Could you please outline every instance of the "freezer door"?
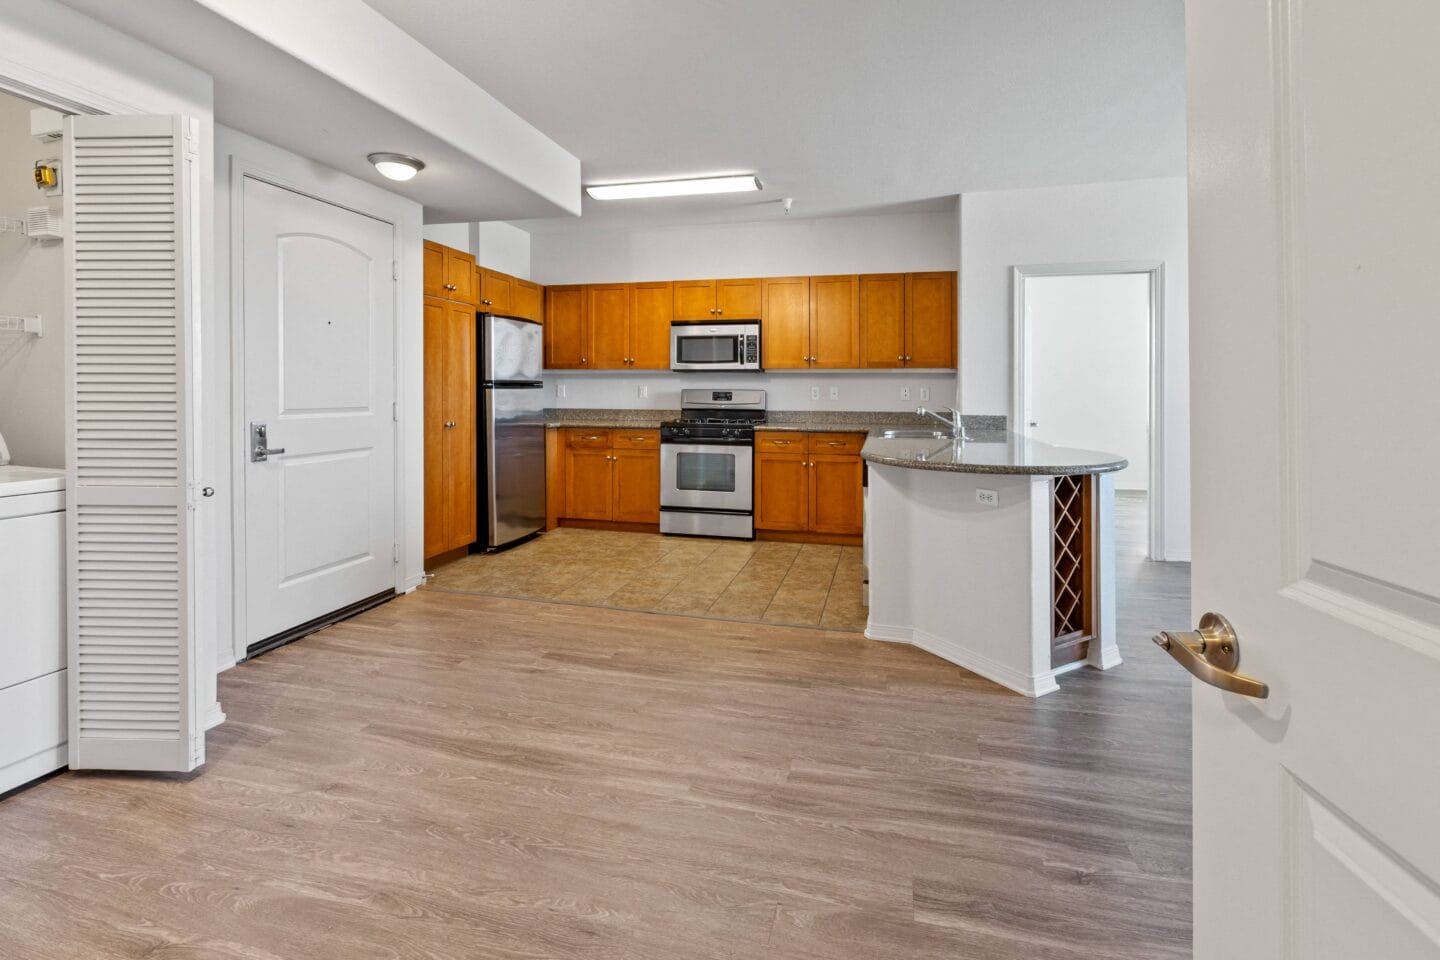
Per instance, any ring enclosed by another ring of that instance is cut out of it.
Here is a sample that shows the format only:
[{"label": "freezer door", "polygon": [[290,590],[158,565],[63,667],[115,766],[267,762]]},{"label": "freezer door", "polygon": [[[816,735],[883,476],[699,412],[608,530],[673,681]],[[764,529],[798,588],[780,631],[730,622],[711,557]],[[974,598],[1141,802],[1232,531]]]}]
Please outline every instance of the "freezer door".
[{"label": "freezer door", "polygon": [[481,516],[487,517],[487,536],[484,541],[488,549],[500,547],[540,530],[545,523],[546,491],[545,429],[542,390],[538,387],[487,387],[482,390],[482,421],[485,426],[485,441],[483,447]]},{"label": "freezer door", "polygon": [[480,316],[481,336],[480,378],[482,383],[495,382],[539,382],[542,376],[543,357],[542,326],[536,323],[515,318],[484,314]]}]

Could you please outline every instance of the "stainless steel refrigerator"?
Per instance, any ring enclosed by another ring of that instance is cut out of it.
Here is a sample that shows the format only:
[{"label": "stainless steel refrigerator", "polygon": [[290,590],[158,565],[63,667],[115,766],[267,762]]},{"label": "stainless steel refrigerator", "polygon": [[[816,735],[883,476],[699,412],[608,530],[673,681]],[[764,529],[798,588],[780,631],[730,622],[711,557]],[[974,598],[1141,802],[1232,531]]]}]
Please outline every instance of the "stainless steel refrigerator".
[{"label": "stainless steel refrigerator", "polygon": [[542,372],[543,365],[542,326],[529,320],[481,313],[477,316],[479,363],[478,422],[483,433],[477,446],[478,511],[483,527],[476,545],[483,550],[496,550],[541,531],[545,522],[546,492],[545,433]]}]

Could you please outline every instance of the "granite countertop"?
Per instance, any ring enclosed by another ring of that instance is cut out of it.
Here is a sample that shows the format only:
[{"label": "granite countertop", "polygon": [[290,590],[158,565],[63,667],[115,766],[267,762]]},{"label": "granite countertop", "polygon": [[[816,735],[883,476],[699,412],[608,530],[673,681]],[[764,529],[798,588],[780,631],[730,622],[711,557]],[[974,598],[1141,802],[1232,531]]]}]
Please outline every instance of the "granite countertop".
[{"label": "granite countertop", "polygon": [[862,457],[871,464],[916,469],[966,473],[1050,476],[1106,473],[1126,468],[1127,459],[1108,453],[1056,446],[1004,431],[986,431],[972,434],[973,439],[967,442],[929,438],[906,438],[884,439],[872,433],[862,449]]},{"label": "granite countertop", "polygon": [[[797,411],[769,410],[763,429],[769,431],[866,433],[886,428],[923,426],[938,423],[932,419],[905,412],[863,411]],[[545,411],[547,427],[573,427],[597,429],[656,429],[665,421],[679,418],[681,412],[675,409],[571,408],[550,408]],[[967,416],[964,421],[971,432],[1004,429],[1005,417]]]}]

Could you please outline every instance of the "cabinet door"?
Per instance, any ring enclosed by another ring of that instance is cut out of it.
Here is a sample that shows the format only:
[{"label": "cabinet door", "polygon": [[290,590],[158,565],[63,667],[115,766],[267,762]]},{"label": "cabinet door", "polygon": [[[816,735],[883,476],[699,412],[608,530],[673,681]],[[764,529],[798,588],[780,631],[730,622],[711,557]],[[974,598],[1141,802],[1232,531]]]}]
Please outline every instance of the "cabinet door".
[{"label": "cabinet door", "polygon": [[545,292],[546,312],[543,335],[545,351],[545,367],[553,369],[585,368],[588,364],[589,342],[585,303],[585,288],[581,285],[548,287]]},{"label": "cabinet door", "polygon": [[907,366],[933,368],[957,367],[957,318],[955,300],[957,274],[950,272],[910,273],[906,279],[906,344]]},{"label": "cabinet door", "polygon": [[629,367],[636,369],[668,369],[670,365],[670,329],[673,307],[673,285],[668,282],[638,283],[631,285],[630,308]]},{"label": "cabinet door", "polygon": [[575,519],[608,520],[612,519],[613,483],[611,454],[608,448],[595,448],[566,446],[565,474],[566,494],[564,516]]},{"label": "cabinet door", "polygon": [[442,295],[449,299],[473,305],[477,303],[478,295],[474,257],[467,253],[447,247],[442,247],[444,284],[445,290]]},{"label": "cabinet door", "polygon": [[445,423],[442,434],[446,511],[445,550],[457,549],[473,543],[477,539],[476,352],[476,322],[473,308],[460,304],[447,304],[446,317],[447,342],[444,384]]},{"label": "cabinet door", "polygon": [[515,278],[503,273],[480,267],[479,305],[487,312],[508,315],[513,315],[515,310],[515,298],[514,294]]},{"label": "cabinet door", "polygon": [[449,344],[447,332],[447,304],[439,299],[426,297],[423,306],[423,347],[424,531],[424,554],[427,558],[446,551],[446,508],[444,468],[445,448],[444,440],[446,415],[444,399],[446,357]]},{"label": "cabinet door", "polygon": [[762,309],[762,299],[761,282],[757,279],[728,279],[716,281],[716,315],[718,319],[733,320],[753,320],[761,317]]},{"label": "cabinet door", "polygon": [[862,275],[859,279],[859,308],[861,347],[861,365],[870,368],[891,368],[904,366],[906,317],[905,275],[901,274],[884,274],[880,275]]},{"label": "cabinet door", "polygon": [[812,454],[808,468],[810,488],[809,507],[809,530],[819,533],[859,535],[863,528],[863,467],[861,458],[853,455]]},{"label": "cabinet door", "polygon": [[858,368],[860,364],[858,297],[858,277],[854,275],[811,277],[810,300],[810,366],[817,368]]},{"label": "cabinet door", "polygon": [[702,280],[698,281],[678,281],[673,284],[674,304],[672,319],[686,321],[715,319],[716,305],[716,285],[714,280]]},{"label": "cabinet door", "polygon": [[658,449],[634,449],[615,447],[612,454],[613,482],[613,500],[612,519],[619,522],[658,523],[660,500],[660,465]]},{"label": "cabinet door", "polygon": [[754,525],[758,529],[792,531],[805,531],[809,522],[809,470],[805,454],[783,454],[757,453],[755,459],[756,468]]},{"label": "cabinet door", "polygon": [[424,241],[423,246],[423,295],[428,297],[449,298],[449,293],[445,287],[444,266],[444,247],[431,241]]},{"label": "cabinet door", "polygon": [[588,318],[591,346],[588,367],[592,369],[615,369],[628,368],[628,351],[630,304],[630,290],[627,284],[605,284],[587,286]]},{"label": "cabinet door", "polygon": [[516,278],[514,282],[512,311],[513,315],[538,322],[543,322],[543,289],[540,285],[530,281]]},{"label": "cabinet door", "polygon": [[766,278],[761,282],[763,303],[761,333],[763,366],[768,369],[808,368],[810,282],[808,277],[789,277],[785,278]]}]

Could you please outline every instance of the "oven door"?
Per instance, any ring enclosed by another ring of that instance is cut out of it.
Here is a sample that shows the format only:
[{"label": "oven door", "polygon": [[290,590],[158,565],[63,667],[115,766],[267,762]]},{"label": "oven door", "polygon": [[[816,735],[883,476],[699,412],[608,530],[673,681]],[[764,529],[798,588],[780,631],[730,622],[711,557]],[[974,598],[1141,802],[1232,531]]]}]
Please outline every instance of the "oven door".
[{"label": "oven door", "polygon": [[672,328],[671,353],[671,367],[676,370],[731,370],[744,369],[746,365],[744,355],[744,335],[733,328],[675,324]]},{"label": "oven door", "polygon": [[670,508],[751,512],[753,503],[753,446],[744,444],[661,443],[661,506]]}]

